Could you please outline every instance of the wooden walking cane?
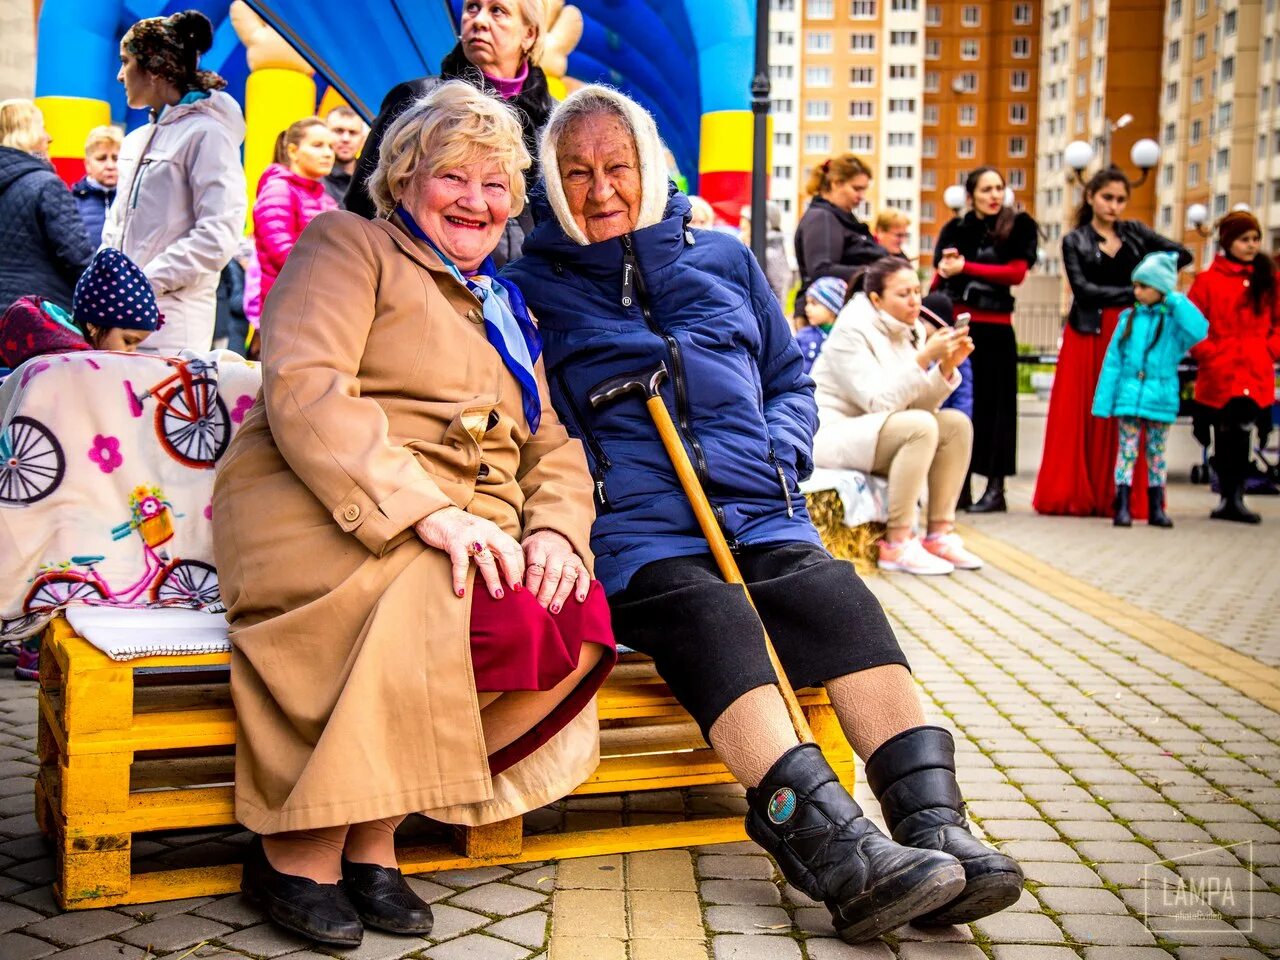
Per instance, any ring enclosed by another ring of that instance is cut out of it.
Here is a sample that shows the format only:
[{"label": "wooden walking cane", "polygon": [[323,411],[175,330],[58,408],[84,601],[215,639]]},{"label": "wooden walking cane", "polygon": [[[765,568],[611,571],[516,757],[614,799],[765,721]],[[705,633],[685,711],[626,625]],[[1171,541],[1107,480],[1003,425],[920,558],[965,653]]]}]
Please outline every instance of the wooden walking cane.
[{"label": "wooden walking cane", "polygon": [[[589,398],[592,407],[600,407],[632,392],[642,392],[647,408],[722,575],[727,582],[741,585],[754,611],[755,605],[683,444],[659,391],[662,381],[669,375],[665,363],[660,363],[650,371],[616,376],[601,383],[591,391]],[[815,739],[762,621],[765,646],[776,676],[777,685],[781,693],[795,732],[802,743],[814,743]]]}]

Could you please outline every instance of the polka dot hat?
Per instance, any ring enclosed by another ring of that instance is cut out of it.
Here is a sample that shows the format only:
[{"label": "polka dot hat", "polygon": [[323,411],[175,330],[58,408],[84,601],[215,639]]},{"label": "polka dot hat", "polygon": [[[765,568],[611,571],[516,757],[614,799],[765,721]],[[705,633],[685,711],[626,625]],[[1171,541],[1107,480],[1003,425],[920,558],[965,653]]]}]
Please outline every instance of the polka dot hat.
[{"label": "polka dot hat", "polygon": [[139,267],[121,251],[104,247],[97,252],[76,284],[73,300],[73,313],[76,323],[84,328],[88,323],[102,329],[118,328],[151,331],[159,330],[164,322],[149,281]]}]

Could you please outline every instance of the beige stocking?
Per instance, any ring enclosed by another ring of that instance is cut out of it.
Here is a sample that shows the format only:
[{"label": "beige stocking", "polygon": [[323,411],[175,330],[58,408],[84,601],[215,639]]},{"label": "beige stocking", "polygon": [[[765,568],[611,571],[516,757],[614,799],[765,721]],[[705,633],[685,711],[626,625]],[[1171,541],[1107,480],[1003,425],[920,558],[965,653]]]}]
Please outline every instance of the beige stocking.
[{"label": "beige stocking", "polygon": [[395,830],[406,818],[402,816],[379,819],[351,825],[345,841],[345,855],[347,860],[353,863],[372,864],[394,869],[398,867],[394,843]]},{"label": "beige stocking", "polygon": [[906,668],[898,664],[887,664],[838,677],[826,682],[825,686],[844,733],[857,754],[865,761],[880,745],[898,733],[925,724],[925,719],[911,675]]},{"label": "beige stocking", "polygon": [[286,832],[263,836],[264,851],[271,866],[281,873],[310,879],[323,884],[337,883],[341,878],[341,858],[348,825],[311,830]]},{"label": "beige stocking", "polygon": [[711,745],[736,779],[746,787],[757,787],[775,762],[788,750],[799,744],[780,692],[775,685],[765,685],[753,689],[735,700],[714,722],[709,732]]}]

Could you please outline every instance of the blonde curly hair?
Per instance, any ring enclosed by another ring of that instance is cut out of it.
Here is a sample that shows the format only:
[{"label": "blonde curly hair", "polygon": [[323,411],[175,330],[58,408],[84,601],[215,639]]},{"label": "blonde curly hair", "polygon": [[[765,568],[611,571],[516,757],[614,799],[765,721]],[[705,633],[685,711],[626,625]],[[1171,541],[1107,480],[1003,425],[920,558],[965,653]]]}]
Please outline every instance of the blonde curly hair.
[{"label": "blonde curly hair", "polygon": [[451,167],[463,166],[482,160],[496,160],[510,178],[512,199],[511,217],[520,215],[526,200],[525,172],[531,165],[531,158],[524,144],[521,125],[513,110],[498,98],[482,92],[462,80],[444,82],[409,107],[391,125],[382,142],[378,165],[369,182],[369,191],[380,216],[390,216],[415,181]]}]

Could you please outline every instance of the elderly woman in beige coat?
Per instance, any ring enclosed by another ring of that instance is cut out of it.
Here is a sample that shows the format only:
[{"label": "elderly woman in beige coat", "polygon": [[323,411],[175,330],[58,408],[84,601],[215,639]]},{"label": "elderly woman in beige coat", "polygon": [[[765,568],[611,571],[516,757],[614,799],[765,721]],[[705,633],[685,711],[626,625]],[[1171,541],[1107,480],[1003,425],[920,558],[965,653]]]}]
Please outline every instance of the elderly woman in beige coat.
[{"label": "elderly woman in beige coat", "polygon": [[364,925],[419,935],[431,929],[431,911],[406,885],[396,866],[392,832],[410,811],[461,825],[487,823],[519,814],[570,793],[598,763],[598,728],[591,700],[615,658],[607,608],[591,573],[592,487],[581,444],[569,438],[548,400],[538,335],[516,286],[495,277],[489,255],[525,198],[523,171],[530,164],[518,121],[506,105],[466,84],[451,81],[408,109],[388,132],[373,187],[383,216],[371,222],[348,212],[322,213],[304,232],[277,281],[262,317],[264,388],[222,463],[214,490],[215,549],[233,642],[232,687],[237,713],[237,819],[260,835],[246,864],[243,887],[279,925],[333,945],[359,943]]},{"label": "elderly woman in beige coat", "polygon": [[[982,561],[966,549],[954,530],[955,510],[972,448],[972,424],[963,412],[938,407],[961,382],[958,367],[974,348],[965,330],[945,327],[928,336],[921,320],[921,286],[913,266],[894,256],[875,262],[858,277],[813,369],[820,424],[813,444],[817,467],[852,469],[889,478],[889,515],[886,534],[879,546],[879,567],[927,576],[980,567]],[[925,537],[916,536],[917,503],[927,487],[928,521]]]}]

